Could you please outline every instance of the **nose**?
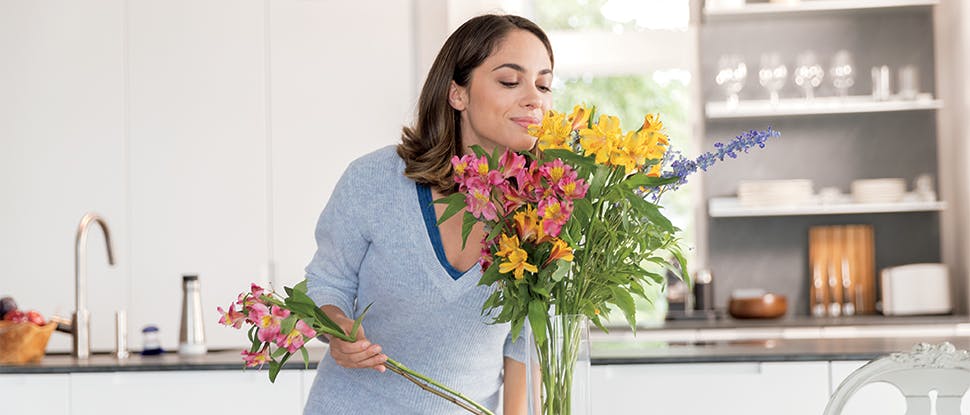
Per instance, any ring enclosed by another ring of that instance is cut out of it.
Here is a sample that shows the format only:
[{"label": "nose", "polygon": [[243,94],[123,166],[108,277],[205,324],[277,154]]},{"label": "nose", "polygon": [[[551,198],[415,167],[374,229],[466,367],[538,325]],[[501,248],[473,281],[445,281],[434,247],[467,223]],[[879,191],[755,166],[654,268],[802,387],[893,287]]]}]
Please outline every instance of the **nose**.
[{"label": "nose", "polygon": [[537,110],[544,111],[544,98],[542,93],[536,88],[526,88],[526,92],[524,94],[521,101],[521,105],[526,108],[530,110]]}]

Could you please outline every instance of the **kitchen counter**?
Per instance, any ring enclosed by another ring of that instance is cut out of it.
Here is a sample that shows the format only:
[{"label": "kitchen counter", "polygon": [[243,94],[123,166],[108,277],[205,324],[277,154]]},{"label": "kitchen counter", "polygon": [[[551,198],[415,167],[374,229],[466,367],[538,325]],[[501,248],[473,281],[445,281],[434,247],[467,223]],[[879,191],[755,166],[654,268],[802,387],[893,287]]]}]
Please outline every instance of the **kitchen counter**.
[{"label": "kitchen counter", "polygon": [[[691,343],[661,342],[632,338],[622,335],[607,336],[597,333],[592,342],[592,365],[746,362],[867,360],[893,352],[908,351],[918,342],[940,343],[948,340],[959,349],[970,350],[970,337],[927,337],[918,339],[893,337],[845,339],[790,339],[747,341],[698,342]],[[199,357],[181,357],[173,353],[145,357],[135,354],[128,359],[119,361],[109,354],[96,354],[87,361],[79,361],[68,355],[48,355],[41,363],[28,365],[0,365],[0,374],[103,372],[210,370],[242,370],[243,364],[237,350],[227,351],[214,351]],[[315,347],[310,349],[310,369],[316,368],[316,363],[326,352],[326,348]],[[284,370],[305,369],[300,357],[296,354],[285,365]]]}]

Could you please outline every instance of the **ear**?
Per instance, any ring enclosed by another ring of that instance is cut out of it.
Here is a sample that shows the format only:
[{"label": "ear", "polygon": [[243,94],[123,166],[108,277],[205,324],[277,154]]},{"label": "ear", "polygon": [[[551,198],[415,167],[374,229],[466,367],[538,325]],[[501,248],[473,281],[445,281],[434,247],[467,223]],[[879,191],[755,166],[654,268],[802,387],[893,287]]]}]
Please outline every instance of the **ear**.
[{"label": "ear", "polygon": [[467,105],[467,88],[459,85],[452,80],[449,86],[448,100],[451,107],[458,111],[464,111]]}]

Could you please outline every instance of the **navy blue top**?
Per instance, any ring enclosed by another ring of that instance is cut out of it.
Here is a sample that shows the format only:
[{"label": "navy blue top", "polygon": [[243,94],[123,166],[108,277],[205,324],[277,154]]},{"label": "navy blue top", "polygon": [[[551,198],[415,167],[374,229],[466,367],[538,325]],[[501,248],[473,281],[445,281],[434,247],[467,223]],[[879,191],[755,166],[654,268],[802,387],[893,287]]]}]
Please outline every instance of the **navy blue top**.
[{"label": "navy blue top", "polygon": [[433,204],[432,193],[429,185],[417,183],[417,187],[418,197],[422,212],[428,235],[437,258],[439,262],[442,266],[454,280],[458,279],[465,273],[456,269],[452,265],[447,259],[444,249],[439,229],[437,225],[437,216]]}]

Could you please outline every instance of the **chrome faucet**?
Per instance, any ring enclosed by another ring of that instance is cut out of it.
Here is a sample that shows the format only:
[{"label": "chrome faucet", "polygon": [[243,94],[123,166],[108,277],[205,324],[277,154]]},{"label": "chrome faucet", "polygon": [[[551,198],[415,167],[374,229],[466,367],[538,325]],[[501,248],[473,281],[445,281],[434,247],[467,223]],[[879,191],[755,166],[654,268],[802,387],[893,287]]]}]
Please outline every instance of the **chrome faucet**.
[{"label": "chrome faucet", "polygon": [[89,312],[86,307],[86,290],[87,286],[85,261],[86,257],[86,244],[88,227],[93,223],[99,224],[103,231],[107,248],[108,262],[111,266],[115,264],[109,229],[107,224],[102,217],[94,213],[87,213],[82,218],[78,227],[76,237],[75,266],[75,309],[72,320],[73,356],[79,359],[87,359],[90,355],[90,329]]}]

